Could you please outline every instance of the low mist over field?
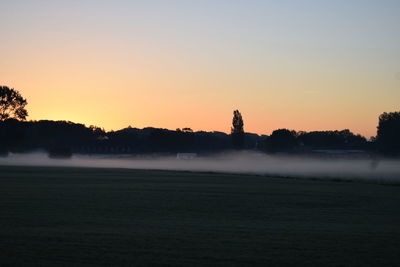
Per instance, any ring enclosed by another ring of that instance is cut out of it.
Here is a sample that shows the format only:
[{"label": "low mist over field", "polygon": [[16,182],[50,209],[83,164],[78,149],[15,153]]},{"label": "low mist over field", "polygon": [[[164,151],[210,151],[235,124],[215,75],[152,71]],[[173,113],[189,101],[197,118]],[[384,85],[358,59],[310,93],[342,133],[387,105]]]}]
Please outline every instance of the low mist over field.
[{"label": "low mist over field", "polygon": [[204,157],[200,157],[192,159],[178,159],[174,156],[164,157],[148,157],[107,156],[94,156],[76,155],[69,159],[49,159],[45,153],[10,154],[9,157],[0,159],[0,165],[49,166],[80,167],[115,168],[190,171],[249,174],[301,178],[339,179],[348,180],[361,180],[375,182],[385,182],[396,183],[400,182],[400,162],[396,160],[352,159],[315,158],[305,157],[283,156],[273,156],[252,152],[239,152],[237,153],[224,153],[213,156]]}]

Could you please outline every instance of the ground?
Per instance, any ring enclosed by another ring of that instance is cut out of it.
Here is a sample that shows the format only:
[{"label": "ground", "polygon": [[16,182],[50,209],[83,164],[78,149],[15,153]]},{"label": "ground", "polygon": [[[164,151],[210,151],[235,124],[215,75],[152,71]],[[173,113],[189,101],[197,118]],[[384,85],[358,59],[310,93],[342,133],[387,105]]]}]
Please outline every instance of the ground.
[{"label": "ground", "polygon": [[0,167],[0,266],[108,266],[112,265],[123,266],[276,266],[280,265],[357,266],[391,266],[400,264],[400,186],[346,182],[302,180],[240,175],[203,173],[109,169],[30,167]]}]

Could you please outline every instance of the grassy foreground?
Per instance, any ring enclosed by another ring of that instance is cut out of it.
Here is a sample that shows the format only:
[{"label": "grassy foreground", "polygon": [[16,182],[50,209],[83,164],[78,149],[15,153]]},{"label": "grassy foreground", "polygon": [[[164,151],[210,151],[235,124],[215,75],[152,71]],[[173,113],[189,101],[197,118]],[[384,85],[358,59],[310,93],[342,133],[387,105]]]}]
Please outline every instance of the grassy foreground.
[{"label": "grassy foreground", "polygon": [[282,179],[252,176],[161,171],[105,169],[24,167],[0,167],[0,266],[78,266],[82,265],[155,266],[169,265],[180,266],[255,266],[298,265],[391,266],[400,264],[400,187],[357,183]]}]

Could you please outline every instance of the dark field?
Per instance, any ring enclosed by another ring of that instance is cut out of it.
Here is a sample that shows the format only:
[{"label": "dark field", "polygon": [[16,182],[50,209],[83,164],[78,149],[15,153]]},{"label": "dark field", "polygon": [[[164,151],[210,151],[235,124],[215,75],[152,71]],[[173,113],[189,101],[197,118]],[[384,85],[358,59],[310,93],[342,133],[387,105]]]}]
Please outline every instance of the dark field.
[{"label": "dark field", "polygon": [[197,266],[209,265],[218,266],[275,266],[279,265],[386,266],[400,265],[400,187],[396,186],[342,182],[281,179],[253,176],[179,172],[107,169],[17,167],[0,167],[0,266],[30,265],[39,266],[71,266],[88,265],[151,266],[164,265]]}]

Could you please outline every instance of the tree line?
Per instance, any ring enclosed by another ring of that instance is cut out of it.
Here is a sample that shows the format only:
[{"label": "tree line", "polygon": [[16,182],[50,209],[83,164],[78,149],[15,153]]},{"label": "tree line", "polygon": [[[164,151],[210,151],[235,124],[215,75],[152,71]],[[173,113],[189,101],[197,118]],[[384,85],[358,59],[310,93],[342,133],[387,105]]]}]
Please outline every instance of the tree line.
[{"label": "tree line", "polygon": [[55,154],[68,155],[72,153],[99,154],[175,153],[180,152],[213,153],[229,150],[256,150],[271,153],[307,153],[318,150],[361,150],[391,156],[400,156],[400,111],[380,114],[377,130],[377,136],[370,140],[360,135],[353,134],[350,130],[299,132],[287,129],[280,129],[273,131],[271,135],[259,135],[245,132],[243,118],[239,110],[234,110],[233,115],[231,133],[195,131],[187,127],[180,129],[172,130],[148,127],[141,129],[130,127],[116,131],[107,131],[95,126],[86,127],[82,124],[65,121],[51,121],[47,120],[35,121],[25,121],[28,114],[26,108],[27,102],[17,90],[4,86],[0,86],[0,154],[5,155],[9,152],[26,152],[38,150],[44,150]]}]

